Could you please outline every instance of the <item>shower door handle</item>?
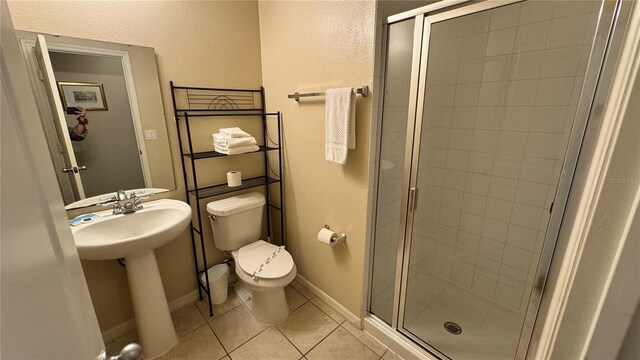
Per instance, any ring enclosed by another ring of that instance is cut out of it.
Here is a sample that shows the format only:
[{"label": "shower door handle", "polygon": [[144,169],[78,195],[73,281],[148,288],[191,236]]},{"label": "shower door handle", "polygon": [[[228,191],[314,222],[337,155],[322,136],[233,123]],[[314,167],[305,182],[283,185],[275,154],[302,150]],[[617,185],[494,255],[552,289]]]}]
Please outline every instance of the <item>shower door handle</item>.
[{"label": "shower door handle", "polygon": [[417,208],[418,192],[418,188],[416,187],[412,187],[410,190],[409,212],[413,212],[418,209]]}]

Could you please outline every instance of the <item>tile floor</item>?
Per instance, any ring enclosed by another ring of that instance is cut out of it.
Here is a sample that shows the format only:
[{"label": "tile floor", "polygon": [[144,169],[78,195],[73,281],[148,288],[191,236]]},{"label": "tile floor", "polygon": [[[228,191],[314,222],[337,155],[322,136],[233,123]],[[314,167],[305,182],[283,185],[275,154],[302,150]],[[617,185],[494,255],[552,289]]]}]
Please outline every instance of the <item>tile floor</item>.
[{"label": "tile floor", "polygon": [[[175,347],[159,359],[164,360],[175,359],[250,360],[259,359],[296,360],[300,359],[317,360],[359,360],[395,360],[402,359],[368,334],[360,330],[303,286],[295,281],[285,289],[288,303],[291,312],[287,322],[271,326],[256,321],[247,310],[235,291],[230,291],[228,301],[214,307],[214,317],[208,317],[207,301],[197,301],[173,312],[172,317],[180,341]],[[113,341],[106,344],[108,354],[116,354],[126,344],[137,341],[137,333],[133,331]]]}]

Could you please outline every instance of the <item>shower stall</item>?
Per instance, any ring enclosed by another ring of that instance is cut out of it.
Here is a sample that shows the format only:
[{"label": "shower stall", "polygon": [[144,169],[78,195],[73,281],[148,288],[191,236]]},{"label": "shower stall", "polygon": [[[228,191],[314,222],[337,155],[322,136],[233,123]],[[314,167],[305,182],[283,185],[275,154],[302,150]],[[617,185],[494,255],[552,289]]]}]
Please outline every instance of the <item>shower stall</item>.
[{"label": "shower stall", "polygon": [[382,107],[379,121],[371,233],[373,238],[369,272],[368,313],[384,326],[419,345],[423,350],[443,359],[525,359],[527,353],[552,258],[607,48],[621,5],[616,1],[548,1],[444,1],[388,17],[384,26]]}]

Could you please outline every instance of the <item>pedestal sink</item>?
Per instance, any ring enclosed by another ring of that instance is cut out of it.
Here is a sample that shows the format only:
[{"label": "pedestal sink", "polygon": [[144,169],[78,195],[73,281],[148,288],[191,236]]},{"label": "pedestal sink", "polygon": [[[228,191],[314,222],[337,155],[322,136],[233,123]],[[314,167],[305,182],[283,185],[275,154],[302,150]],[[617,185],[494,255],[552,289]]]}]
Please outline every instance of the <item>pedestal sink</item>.
[{"label": "pedestal sink", "polygon": [[177,343],[178,339],[171,318],[154,253],[154,249],[171,241],[186,229],[191,219],[191,207],[187,204],[178,200],[163,199],[144,203],[142,209],[130,214],[113,215],[111,210],[99,212],[93,221],[72,227],[75,243],[81,259],[88,260],[104,260],[124,258],[140,342],[143,347],[145,358],[150,359],[165,353]]}]

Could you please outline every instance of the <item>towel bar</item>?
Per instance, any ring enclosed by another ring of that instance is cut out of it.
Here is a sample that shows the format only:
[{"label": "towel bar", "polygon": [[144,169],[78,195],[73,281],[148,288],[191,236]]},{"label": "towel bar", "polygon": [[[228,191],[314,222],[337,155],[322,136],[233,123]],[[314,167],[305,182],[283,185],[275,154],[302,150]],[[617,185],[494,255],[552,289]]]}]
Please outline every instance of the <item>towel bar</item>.
[{"label": "towel bar", "polygon": [[[293,99],[298,102],[300,98],[303,97],[321,96],[325,95],[325,92],[301,93],[296,92],[288,95],[288,98]],[[364,97],[368,97],[369,89],[368,85],[364,85],[364,86],[352,89],[355,94],[360,94]]]}]

